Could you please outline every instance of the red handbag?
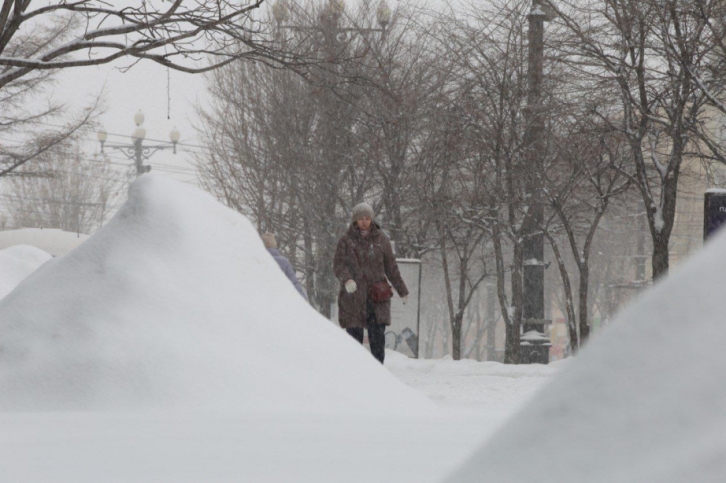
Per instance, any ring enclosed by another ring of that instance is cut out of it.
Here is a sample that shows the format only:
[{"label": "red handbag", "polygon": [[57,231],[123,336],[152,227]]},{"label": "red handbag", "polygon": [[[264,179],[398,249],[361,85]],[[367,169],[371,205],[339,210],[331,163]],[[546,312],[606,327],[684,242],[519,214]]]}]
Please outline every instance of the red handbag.
[{"label": "red handbag", "polygon": [[390,300],[393,296],[393,291],[391,286],[386,280],[375,283],[369,287],[368,295],[370,299],[373,303],[381,303]]}]

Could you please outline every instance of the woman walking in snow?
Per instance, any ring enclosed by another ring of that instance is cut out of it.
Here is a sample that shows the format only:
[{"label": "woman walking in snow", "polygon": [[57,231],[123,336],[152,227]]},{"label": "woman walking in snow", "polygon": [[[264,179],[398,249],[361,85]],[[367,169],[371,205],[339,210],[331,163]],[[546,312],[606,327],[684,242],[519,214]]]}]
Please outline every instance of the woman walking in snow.
[{"label": "woman walking in snow", "polygon": [[385,355],[385,327],[391,324],[390,299],[393,294],[388,280],[406,303],[408,299],[408,290],[400,274],[389,238],[375,221],[372,208],[366,202],[353,207],[352,222],[346,233],[339,239],[334,260],[334,272],[340,283],[340,289],[338,297],[338,316],[340,326],[362,344],[364,337],[364,329],[368,329],[368,337],[372,355],[383,364]]}]

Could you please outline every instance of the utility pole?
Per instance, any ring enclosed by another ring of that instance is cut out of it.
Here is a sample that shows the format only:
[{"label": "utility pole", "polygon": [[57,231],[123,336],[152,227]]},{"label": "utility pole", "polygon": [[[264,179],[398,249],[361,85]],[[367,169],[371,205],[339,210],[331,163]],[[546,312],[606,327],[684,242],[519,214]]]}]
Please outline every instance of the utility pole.
[{"label": "utility pole", "polygon": [[528,16],[528,87],[527,106],[525,112],[526,120],[525,141],[527,151],[525,173],[529,197],[529,208],[522,228],[523,240],[523,296],[522,319],[523,334],[520,351],[520,363],[548,363],[550,342],[544,333],[547,322],[544,317],[544,238],[541,228],[544,216],[541,192],[542,188],[541,174],[543,170],[544,136],[544,115],[542,107],[542,93],[544,46],[544,23],[547,17],[541,0],[533,0],[532,8]]}]

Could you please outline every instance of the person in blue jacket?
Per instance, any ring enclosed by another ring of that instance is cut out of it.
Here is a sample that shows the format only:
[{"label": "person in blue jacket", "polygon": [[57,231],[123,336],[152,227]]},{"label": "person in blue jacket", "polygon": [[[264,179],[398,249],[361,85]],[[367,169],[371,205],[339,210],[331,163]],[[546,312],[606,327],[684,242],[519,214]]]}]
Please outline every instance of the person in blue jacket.
[{"label": "person in blue jacket", "polygon": [[261,237],[265,247],[275,260],[296,289],[303,297],[307,301],[307,297],[297,278],[293,268],[288,259],[280,254],[277,248],[277,244],[275,236],[270,232],[262,234]]}]

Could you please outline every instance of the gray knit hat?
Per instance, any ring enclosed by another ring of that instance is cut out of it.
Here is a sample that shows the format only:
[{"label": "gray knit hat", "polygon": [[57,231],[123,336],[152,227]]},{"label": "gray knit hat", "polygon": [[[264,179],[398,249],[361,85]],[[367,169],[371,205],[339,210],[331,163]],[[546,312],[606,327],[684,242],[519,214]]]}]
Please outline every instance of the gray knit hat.
[{"label": "gray knit hat", "polygon": [[360,203],[353,208],[352,213],[352,221],[355,222],[361,218],[365,216],[370,217],[373,221],[374,217],[374,213],[372,208],[369,204],[365,203]]}]

